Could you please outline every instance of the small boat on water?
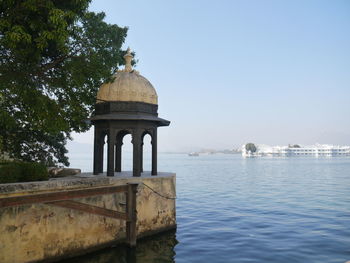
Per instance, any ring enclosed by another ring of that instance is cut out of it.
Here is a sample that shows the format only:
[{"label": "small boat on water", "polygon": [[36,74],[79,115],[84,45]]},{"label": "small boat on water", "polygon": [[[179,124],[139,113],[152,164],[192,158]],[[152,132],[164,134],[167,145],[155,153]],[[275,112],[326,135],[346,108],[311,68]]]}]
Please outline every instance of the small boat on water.
[{"label": "small boat on water", "polygon": [[189,156],[199,156],[199,153],[197,152],[192,152],[187,155]]}]

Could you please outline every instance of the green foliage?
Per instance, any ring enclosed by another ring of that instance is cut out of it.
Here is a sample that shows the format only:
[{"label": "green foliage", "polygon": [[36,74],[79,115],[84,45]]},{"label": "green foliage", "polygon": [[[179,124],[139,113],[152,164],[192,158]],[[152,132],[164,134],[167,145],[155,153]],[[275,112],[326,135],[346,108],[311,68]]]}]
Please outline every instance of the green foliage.
[{"label": "green foliage", "polygon": [[21,162],[20,165],[22,172],[20,180],[23,182],[30,181],[37,181],[48,180],[48,172],[47,168],[43,164],[32,162]]},{"label": "green foliage", "polygon": [[104,22],[104,13],[94,13],[87,10],[90,0],[73,1],[49,0],[1,0],[0,5],[0,145],[0,152],[6,152],[13,158],[29,161],[38,161],[47,165],[53,165],[59,163],[69,166],[65,145],[70,136],[71,132],[83,132],[89,129],[89,124],[84,121],[91,115],[97,91],[102,82],[108,80],[117,67],[124,63],[123,58],[124,52],[121,48],[127,33],[127,28],[121,28],[116,25],[111,25]]},{"label": "green foliage", "polygon": [[245,146],[246,150],[251,152],[252,153],[256,152],[257,150],[256,146],[252,143],[247,143]]},{"label": "green foliage", "polygon": [[32,162],[4,162],[0,164],[0,183],[11,183],[20,182],[37,181],[48,180],[48,173],[47,169],[43,164]]},{"label": "green foliage", "polygon": [[15,163],[10,163],[8,164],[0,164],[0,183],[12,183],[19,182],[21,177],[22,171],[21,167]]}]

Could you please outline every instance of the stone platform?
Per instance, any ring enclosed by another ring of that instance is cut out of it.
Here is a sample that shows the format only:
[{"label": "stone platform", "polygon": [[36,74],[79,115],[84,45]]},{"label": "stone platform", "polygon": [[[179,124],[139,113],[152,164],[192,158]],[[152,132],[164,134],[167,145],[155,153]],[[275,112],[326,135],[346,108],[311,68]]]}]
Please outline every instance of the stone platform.
[{"label": "stone platform", "polygon": [[[0,262],[11,263],[28,262],[53,261],[78,255],[124,242],[126,236],[125,221],[75,210],[71,209],[43,204],[31,204],[12,207],[0,208]],[[31,195],[72,190],[89,189],[101,187],[116,186],[134,183],[139,183],[136,198],[137,222],[136,226],[138,238],[151,235],[160,232],[176,228],[176,212],[175,201],[172,197],[176,197],[176,177],[174,173],[160,173],[156,176],[151,176],[150,172],[145,172],[139,177],[132,177],[132,172],[115,173],[115,177],[107,177],[104,173],[96,176],[89,173],[84,173],[74,176],[41,182],[35,182],[8,184],[0,184],[0,199],[6,197]],[[75,199],[73,200],[99,207],[120,211],[125,211],[125,193],[116,193]],[[170,198],[165,198],[160,195]]]}]

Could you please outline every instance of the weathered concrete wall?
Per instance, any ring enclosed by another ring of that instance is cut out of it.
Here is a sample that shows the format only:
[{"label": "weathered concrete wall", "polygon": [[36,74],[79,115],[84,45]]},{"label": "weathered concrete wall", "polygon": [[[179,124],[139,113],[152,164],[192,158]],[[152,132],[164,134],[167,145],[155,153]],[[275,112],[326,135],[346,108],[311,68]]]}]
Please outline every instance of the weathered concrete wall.
[{"label": "weathered concrete wall", "polygon": [[[86,213],[74,210],[42,204],[35,204],[0,209],[0,263],[31,262],[53,260],[80,254],[121,242],[125,239],[125,221]],[[157,176],[144,175],[138,178],[131,177],[131,174],[116,173],[116,177],[97,176],[93,177],[88,175],[84,178],[75,177],[67,179],[52,180],[47,182],[41,182],[14,184],[6,184],[0,185],[0,197],[17,196],[71,189],[82,189],[90,187],[121,185],[132,182],[140,183],[137,196],[137,232],[139,237],[166,230],[176,227],[175,200],[165,199],[154,193],[142,184],[143,182],[161,194],[172,197],[176,195],[175,174],[161,173]],[[87,198],[75,199],[77,201],[114,210],[124,211],[125,197],[124,192],[111,195],[96,196]]]}]

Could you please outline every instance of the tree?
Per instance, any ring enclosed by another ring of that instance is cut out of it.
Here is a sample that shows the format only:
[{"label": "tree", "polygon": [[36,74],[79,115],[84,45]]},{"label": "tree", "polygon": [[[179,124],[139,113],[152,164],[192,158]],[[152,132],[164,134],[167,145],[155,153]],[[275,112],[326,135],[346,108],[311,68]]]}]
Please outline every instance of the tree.
[{"label": "tree", "polygon": [[124,63],[123,58],[124,52],[121,48],[127,33],[127,28],[121,28],[116,25],[107,24],[103,20],[106,14],[89,12],[87,8],[91,0],[70,1],[54,0],[1,0],[0,6],[0,151],[8,153],[13,158],[30,161],[39,161],[48,165],[60,163],[69,166],[65,145],[70,136],[71,132],[83,132],[89,129],[89,124],[85,121],[92,112],[98,87],[105,81],[109,80],[110,76],[118,67]]},{"label": "tree", "polygon": [[245,146],[245,148],[246,150],[251,152],[252,153],[256,152],[257,150],[256,146],[252,143],[247,143]]}]

